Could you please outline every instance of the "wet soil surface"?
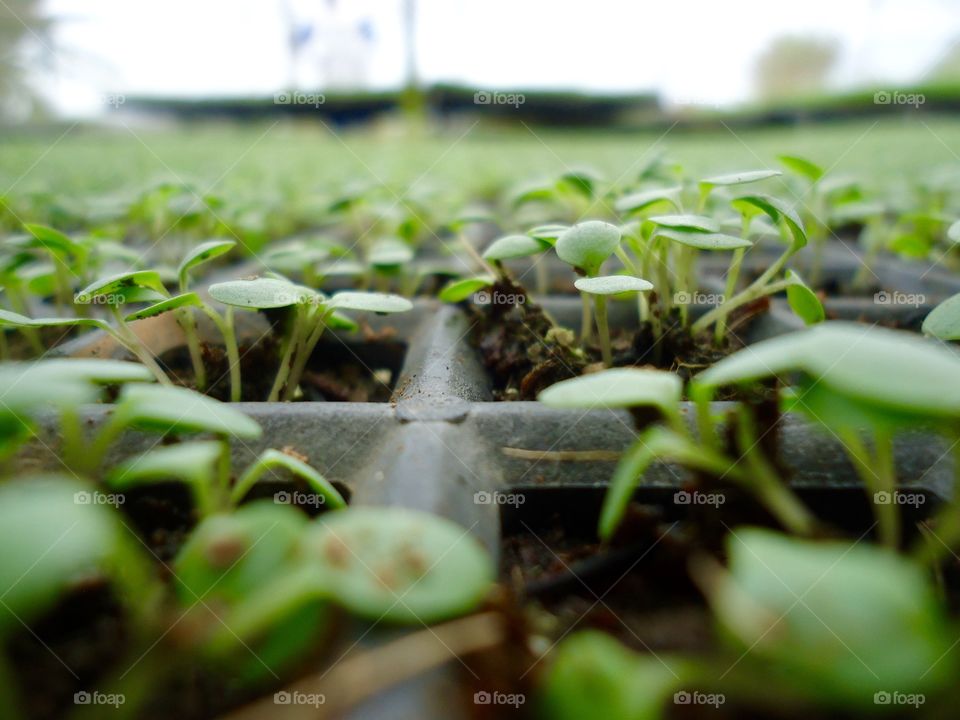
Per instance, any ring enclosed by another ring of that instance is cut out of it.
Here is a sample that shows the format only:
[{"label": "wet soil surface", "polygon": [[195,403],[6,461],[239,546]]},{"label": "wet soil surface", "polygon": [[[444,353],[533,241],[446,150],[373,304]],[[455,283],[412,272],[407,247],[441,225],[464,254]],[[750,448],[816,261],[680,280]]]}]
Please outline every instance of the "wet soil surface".
[{"label": "wet soil surface", "polygon": [[[480,352],[482,362],[493,380],[493,392],[495,400],[534,400],[540,391],[557,382],[602,369],[600,348],[595,342],[583,345],[572,331],[558,326],[540,306],[530,300],[521,286],[503,278],[491,291],[491,297],[518,297],[522,301],[508,305],[474,305],[466,307],[473,323],[472,340]],[[752,319],[769,308],[769,301],[765,298],[742,308],[731,316],[727,337],[721,346],[713,345],[711,331],[694,338],[682,324],[678,312],[663,320],[661,336],[656,335],[649,322],[634,331],[614,329],[611,334],[614,367],[650,366],[675,372],[685,380],[743,346],[740,335]]]}]

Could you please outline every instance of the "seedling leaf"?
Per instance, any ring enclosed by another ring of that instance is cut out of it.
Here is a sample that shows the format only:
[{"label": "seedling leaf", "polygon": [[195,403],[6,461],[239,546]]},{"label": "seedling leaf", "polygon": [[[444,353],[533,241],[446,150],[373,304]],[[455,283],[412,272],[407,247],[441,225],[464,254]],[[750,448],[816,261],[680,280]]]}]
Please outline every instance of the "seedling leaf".
[{"label": "seedling leaf", "polygon": [[678,185],[677,187],[647,190],[629,194],[618,199],[615,204],[616,211],[622,214],[627,215],[638,213],[658,203],[668,203],[678,210],[680,209],[678,200],[681,189]]},{"label": "seedling leaf", "polygon": [[200,306],[202,302],[199,296],[194,292],[188,292],[165,300],[135,312],[129,314],[125,317],[125,321],[130,322],[160,315],[167,312],[180,308],[192,306]]},{"label": "seedling leaf", "polygon": [[489,275],[481,275],[473,277],[460,279],[452,281],[445,286],[440,292],[438,296],[441,301],[451,303],[456,303],[465,300],[481,289],[491,286],[495,282],[495,278]]},{"label": "seedling leaf", "polygon": [[308,535],[307,550],[317,562],[318,574],[331,595],[352,612],[367,618],[409,623],[432,622],[471,611],[483,598],[494,579],[494,567],[489,554],[468,531],[442,517],[399,507],[355,507],[346,511],[322,515]]},{"label": "seedling leaf", "polygon": [[786,273],[786,279],[791,282],[786,291],[788,302],[793,312],[808,325],[812,325],[821,322],[825,319],[825,312],[819,298],[803,281],[797,273],[788,269]]},{"label": "seedling leaf", "polygon": [[561,408],[622,408],[644,406],[655,406],[666,414],[676,411],[681,398],[682,384],[678,376],[670,372],[637,368],[618,368],[585,375],[553,384],[538,395],[538,401],[550,407]]},{"label": "seedling leaf", "polygon": [[615,225],[601,221],[586,221],[573,226],[559,236],[555,245],[557,253],[561,260],[584,271],[587,275],[595,275],[604,261],[612,255],[620,243],[620,231]]},{"label": "seedling leaf", "polygon": [[785,167],[794,172],[805,177],[814,183],[820,180],[826,172],[821,167],[810,161],[800,157],[787,155],[780,155],[778,159]]},{"label": "seedling leaf", "polygon": [[932,310],[923,321],[922,332],[927,335],[946,341],[953,341],[960,340],[960,294],[956,294],[941,303]]},{"label": "seedling leaf", "polygon": [[154,291],[164,297],[169,296],[158,272],[149,270],[143,270],[120,273],[95,281],[79,292],[76,296],[75,301],[83,304],[94,302],[95,298],[110,295],[121,295],[122,291],[132,288],[141,288]]},{"label": "seedling leaf", "polygon": [[630,292],[640,292],[652,290],[654,286],[648,281],[636,277],[624,275],[578,278],[574,284],[577,289],[588,294],[603,295],[612,295]]},{"label": "seedling leaf", "polygon": [[777,198],[766,195],[747,195],[736,198],[732,203],[733,207],[742,211],[742,204],[751,205],[760,209],[768,215],[775,223],[779,223],[782,217],[793,237],[793,244],[796,249],[804,247],[808,241],[802,221],[794,208]]},{"label": "seedling leaf", "polygon": [[716,221],[708,217],[698,215],[686,214],[674,214],[670,215],[651,216],[650,221],[661,227],[682,230],[691,230],[706,233],[717,233],[720,229]]},{"label": "seedling leaf", "polygon": [[658,231],[658,235],[687,246],[702,250],[717,251],[725,251],[751,247],[753,244],[750,240],[726,234],[713,232],[688,231],[668,229]]},{"label": "seedling leaf", "polygon": [[360,292],[356,291],[342,291],[333,295],[329,302],[328,307],[347,310],[364,311],[379,313],[393,313],[409,311],[413,306],[409,300],[394,294]]},{"label": "seedling leaf", "polygon": [[287,454],[274,449],[267,449],[248,467],[235,486],[232,499],[238,503],[249,491],[252,486],[266,473],[278,469],[284,470],[305,481],[310,488],[327,508],[335,510],[347,507],[346,501],[331,483],[312,467],[306,463]]},{"label": "seedling leaf", "polygon": [[229,252],[232,248],[236,246],[236,242],[232,240],[209,240],[199,245],[186,254],[177,269],[177,275],[180,280],[181,284],[185,284],[187,275],[190,269]]},{"label": "seedling leaf", "polygon": [[247,439],[259,437],[262,431],[258,423],[229,405],[184,388],[149,385],[127,385],[122,392],[116,409],[129,423],[142,428],[163,432],[211,432],[219,435],[234,436]]},{"label": "seedling leaf", "polygon": [[548,242],[525,235],[509,235],[495,240],[482,255],[485,260],[498,261],[535,255],[543,252],[551,247]]},{"label": "seedling leaf", "polygon": [[264,309],[284,307],[307,302],[314,302],[319,295],[308,289],[283,280],[268,278],[257,278],[250,280],[230,281],[211,285],[208,291],[213,298],[224,304],[255,309]]}]

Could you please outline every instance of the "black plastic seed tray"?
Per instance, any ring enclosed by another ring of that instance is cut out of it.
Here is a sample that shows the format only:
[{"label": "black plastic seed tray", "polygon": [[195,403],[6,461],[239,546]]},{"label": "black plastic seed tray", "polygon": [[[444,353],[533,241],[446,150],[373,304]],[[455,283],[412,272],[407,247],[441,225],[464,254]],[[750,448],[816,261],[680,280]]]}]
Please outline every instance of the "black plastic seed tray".
[{"label": "black plastic seed tray", "polygon": [[[492,384],[472,343],[469,315],[458,308],[420,299],[411,314],[372,319],[367,336],[330,335],[318,348],[314,358],[320,365],[326,352],[348,353],[359,365],[382,364],[391,370],[392,400],[382,403],[327,402],[271,403],[243,402],[238,407],[262,424],[265,434],[256,442],[234,444],[235,461],[244,463],[265,447],[291,447],[301,453],[328,478],[348,488],[354,505],[397,505],[429,511],[457,521],[499,557],[501,545],[501,493],[537,493],[538,503],[550,503],[550,493],[579,493],[592,498],[607,484],[615,464],[612,454],[624,450],[636,433],[629,413],[618,411],[559,411],[531,402],[493,402]],[[847,492],[859,482],[837,439],[790,415],[782,421],[781,440],[782,458],[796,486],[811,492]],[[474,711],[469,698],[452,688],[464,670],[453,658],[445,668],[388,692],[355,709],[356,717],[469,717]],[[899,482],[935,497],[947,497],[953,476],[950,454],[940,439],[919,433],[900,438],[895,450]],[[886,262],[875,267],[886,289],[900,292],[925,291],[937,298],[960,290],[960,280]],[[870,322],[911,313],[917,309],[840,297],[827,303],[828,312],[841,318],[865,315]],[[755,320],[740,336],[748,344],[801,326],[780,301],[774,302],[769,312]],[[59,440],[47,429],[30,445],[20,461],[21,470],[57,469]],[[682,470],[659,463],[646,474],[645,484],[668,497],[690,480]],[[542,303],[558,322],[575,329],[580,322],[578,297],[549,297]],[[608,451],[610,459],[586,462],[537,457],[537,452]],[[636,325],[636,304],[615,302],[611,310],[612,327],[628,328]],[[114,451],[114,460],[147,449],[157,438],[131,434]],[[306,717],[310,708],[271,705],[270,718]],[[362,638],[364,647],[395,637],[395,629],[377,628]],[[80,355],[90,351],[90,338],[68,345],[65,351]],[[99,422],[110,408],[97,406],[87,412],[91,423]],[[827,273],[853,273],[853,266],[829,265]],[[259,332],[255,316],[246,332]],[[708,308],[692,308],[694,316]],[[111,354],[104,345],[96,351]]]}]

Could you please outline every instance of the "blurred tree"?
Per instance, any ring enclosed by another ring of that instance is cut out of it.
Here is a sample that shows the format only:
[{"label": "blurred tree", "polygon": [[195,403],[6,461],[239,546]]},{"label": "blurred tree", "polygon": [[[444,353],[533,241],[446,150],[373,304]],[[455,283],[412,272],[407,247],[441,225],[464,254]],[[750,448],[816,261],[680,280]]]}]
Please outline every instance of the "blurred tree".
[{"label": "blurred tree", "polygon": [[41,0],[1,0],[0,5],[0,117],[22,116],[36,110],[36,99],[28,80],[29,69],[36,69],[38,63],[49,60],[51,43],[51,21],[43,13]]},{"label": "blurred tree", "polygon": [[775,38],[757,60],[755,72],[756,92],[761,99],[774,101],[800,95],[810,95],[823,90],[830,72],[837,58],[839,48],[836,39],[789,35]]}]

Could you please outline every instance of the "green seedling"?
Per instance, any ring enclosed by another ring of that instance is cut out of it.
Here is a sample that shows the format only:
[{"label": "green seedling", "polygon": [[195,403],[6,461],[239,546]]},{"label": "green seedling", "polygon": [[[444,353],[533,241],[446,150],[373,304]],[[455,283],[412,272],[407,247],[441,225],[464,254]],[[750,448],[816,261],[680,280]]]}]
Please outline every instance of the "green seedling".
[{"label": "green seedling", "polygon": [[86,275],[89,253],[89,247],[52,228],[41,225],[27,224],[23,226],[29,234],[10,243],[19,249],[34,252],[40,252],[48,258],[53,269],[54,295],[59,311],[65,312],[72,308],[74,283],[76,279],[83,279]]},{"label": "green seedling", "polygon": [[[207,433],[213,434],[223,449],[220,459],[221,463],[229,463],[229,442],[230,438],[251,439],[259,437],[262,431],[258,423],[226,404],[185,388],[138,384],[124,387],[111,413],[88,441],[79,431],[64,445],[64,461],[69,467],[92,477],[101,466],[108,450],[124,432],[131,429],[164,434]],[[203,472],[198,468],[186,468],[181,471],[190,474]],[[177,459],[174,454],[166,461],[171,469]],[[225,470],[219,469],[220,477],[229,476],[229,466]]]},{"label": "green seedling", "polygon": [[696,676],[691,671],[693,664],[686,661],[660,655],[656,657],[636,654],[605,633],[593,630],[577,632],[560,642],[553,654],[548,672],[540,692],[540,705],[544,716],[558,720],[575,720],[586,717],[602,717],[608,720],[661,720],[668,717],[667,708],[671,695]]},{"label": "green seedling", "polygon": [[392,279],[397,279],[403,291],[410,291],[410,284],[417,281],[412,272],[408,278],[404,277],[415,255],[414,249],[402,239],[396,238],[381,238],[372,243],[367,254],[367,261],[375,288],[380,291],[385,292],[389,291]]},{"label": "green seedling", "polygon": [[462,278],[450,281],[439,293],[438,297],[442,302],[453,303],[457,303],[465,301],[476,293],[495,284],[497,278],[492,275],[478,275],[473,277]]},{"label": "green seedling", "polygon": [[555,178],[525,184],[512,194],[511,205],[515,208],[520,208],[531,203],[546,203],[562,209],[570,218],[578,218],[586,215],[601,196],[600,185],[602,181],[598,173],[588,168],[568,169]]},{"label": "green seedling", "polygon": [[497,239],[485,250],[482,256],[482,260],[491,264],[500,276],[505,276],[506,272],[503,266],[504,261],[530,257],[534,257],[533,264],[535,269],[539,291],[544,295],[548,291],[547,285],[546,266],[543,262],[544,255],[551,248],[555,241],[550,238],[542,238],[522,234],[504,236]]},{"label": "green seedling", "polygon": [[945,341],[960,341],[960,294],[952,296],[935,307],[924,320],[922,326],[922,332],[926,335]]},{"label": "green seedling", "polygon": [[[621,234],[616,226],[600,221],[589,221],[577,224],[561,233],[556,241],[555,249],[559,258],[573,267],[576,272],[584,278],[597,278],[604,263],[620,248]],[[605,364],[609,364],[611,355],[606,312],[606,295],[598,293],[593,295],[602,351]],[[590,293],[586,290],[578,287],[582,298],[581,339],[585,341],[591,337],[592,315]],[[598,289],[604,283],[594,286]],[[650,289],[643,285],[642,290]]]},{"label": "green seedling", "polygon": [[602,357],[605,367],[612,367],[612,355],[607,314],[606,300],[607,296],[646,292],[653,289],[653,285],[649,282],[640,278],[624,275],[583,277],[575,281],[575,287],[582,293],[593,296],[594,302],[596,323],[601,347]]},{"label": "green seedling", "polygon": [[[161,305],[161,312],[171,309],[170,304],[177,309],[177,317],[185,335],[193,369],[197,388],[201,391],[206,389],[206,369],[203,361],[194,317],[189,307],[194,305],[204,311],[218,327],[223,334],[231,371],[231,400],[239,401],[239,379],[234,383],[234,366],[239,374],[239,362],[235,338],[229,337],[223,332],[228,326],[232,329],[232,324],[224,321],[195,294],[188,295],[189,273],[197,267],[225,254],[234,248],[236,244],[233,240],[211,240],[201,244],[186,254],[177,269],[179,297],[184,299],[178,305],[176,298],[166,301],[167,306]],[[152,315],[140,313],[137,317],[148,317]]]},{"label": "green seedling", "polygon": [[[749,195],[736,198],[731,204],[743,215],[745,227],[749,228],[749,219],[759,211],[766,214],[773,222],[779,225],[788,245],[779,257],[755,280],[742,290],[726,297],[722,303],[699,318],[691,327],[692,332],[698,334],[716,323],[715,341],[720,342],[724,336],[727,318],[734,310],[762,297],[785,291],[792,310],[809,325],[822,321],[825,315],[819,300],[795,272],[787,271],[781,280],[775,279],[794,255],[807,244],[807,237],[801,220],[793,209],[777,198],[763,195]],[[728,288],[736,286],[736,274],[728,272]]]},{"label": "green seedling", "polygon": [[194,625],[204,630],[193,640],[205,657],[214,664],[227,667],[245,683],[259,683],[274,677],[314,646],[330,621],[329,603],[319,574],[307,564],[302,542],[309,522],[304,514],[289,506],[258,500],[229,514],[214,514],[202,520],[178,554],[173,565],[176,599],[195,619]]},{"label": "green seedling", "polygon": [[323,580],[332,598],[355,614],[374,620],[416,624],[441,620],[468,612],[485,597],[495,576],[491,558],[477,540],[461,527],[445,519],[422,512],[401,508],[372,508],[362,507],[318,517],[306,538],[307,554],[322,565]]},{"label": "green seedling", "polygon": [[945,615],[923,567],[881,549],[863,544],[802,541],[757,528],[739,528],[727,538],[728,571],[708,562],[694,566],[695,575],[734,648],[753,672],[750,685],[761,696],[765,676],[802,702],[813,702],[837,710],[873,712],[876,693],[896,689],[903,694],[932,694],[943,690],[954,676],[957,661],[948,650],[952,636]]},{"label": "green seedling", "polygon": [[8,459],[35,430],[33,420],[40,412],[51,409],[58,413],[64,445],[65,463],[80,451],[82,433],[77,411],[82,404],[98,402],[101,398],[104,386],[149,381],[152,376],[144,366],[135,363],[107,360],[58,359],[23,363],[6,363],[0,367],[0,387],[4,388],[0,395],[0,460]]},{"label": "green seedling", "polygon": [[90,502],[92,487],[63,476],[47,475],[9,480],[0,485],[0,541],[6,549],[0,562],[0,582],[4,589],[0,620],[0,688],[4,698],[4,716],[16,720],[24,717],[27,700],[12,673],[15,661],[8,653],[11,637],[31,627],[68,595],[101,580],[107,582],[125,617],[130,620],[131,634],[136,637],[149,627],[159,608],[160,589],[139,545],[106,505]]},{"label": "green seedling", "polygon": [[491,589],[495,571],[489,554],[463,528],[436,516],[400,508],[352,508],[324,515],[312,521],[288,507],[257,500],[228,514],[215,514],[203,520],[175,560],[178,600],[202,615],[207,605],[215,605],[223,621],[205,623],[209,633],[199,641],[212,658],[240,660],[240,674],[259,680],[265,671],[244,646],[251,646],[270,669],[306,653],[329,622],[331,601],[364,619],[416,625],[441,620],[472,611]]},{"label": "green seedling", "polygon": [[232,484],[231,458],[228,444],[216,441],[195,441],[161,447],[131,459],[113,468],[106,482],[112,488],[123,491],[133,487],[174,480],[184,482],[191,489],[195,506],[202,518],[217,512],[227,512],[241,503],[253,487],[269,473],[268,479],[277,479],[288,476],[303,480],[318,503],[332,510],[346,507],[346,502],[332,484],[306,462],[274,449],[265,450]]},{"label": "green seedling", "polygon": [[252,280],[231,281],[212,285],[209,289],[210,295],[224,304],[254,310],[291,308],[291,318],[283,338],[280,366],[267,400],[271,403],[280,399],[293,400],[308,360],[327,327],[355,327],[351,321],[340,314],[341,310],[350,310],[381,313],[406,312],[414,307],[409,301],[396,295],[347,291],[340,292],[330,297],[306,287],[294,284],[282,279],[259,278]]},{"label": "green seedling", "polygon": [[[756,343],[724,359],[694,378],[689,392],[703,410],[719,386],[748,385],[772,376],[783,378],[800,373],[786,402],[789,409],[799,410],[840,439],[870,497],[882,542],[891,548],[900,546],[899,508],[891,499],[897,490],[892,439],[897,432],[918,427],[931,427],[955,439],[960,433],[960,386],[954,381],[960,371],[960,359],[949,350],[909,333],[844,322],[827,322],[816,327]],[[872,439],[873,450],[868,449],[860,433],[867,431]],[[716,444],[712,434],[703,438],[709,444]],[[908,373],[911,382],[903,382]]]},{"label": "green seedling", "polygon": [[680,406],[682,382],[674,373],[650,369],[622,368],[582,376],[554,384],[539,395],[537,400],[550,407],[572,409],[637,409],[650,408],[657,411],[660,420],[642,431],[635,441],[622,455],[605,496],[598,527],[599,537],[606,541],[611,539],[625,516],[629,503],[646,470],[655,461],[674,462],[693,471],[738,483],[757,498],[762,505],[787,528],[799,534],[809,534],[814,526],[814,520],[807,510],[779,477],[758,446],[758,435],[750,411],[745,406],[736,409],[737,433],[735,453],[728,453],[704,439],[714,437],[716,429],[708,411],[701,417],[700,442],[696,439],[683,419]]}]

